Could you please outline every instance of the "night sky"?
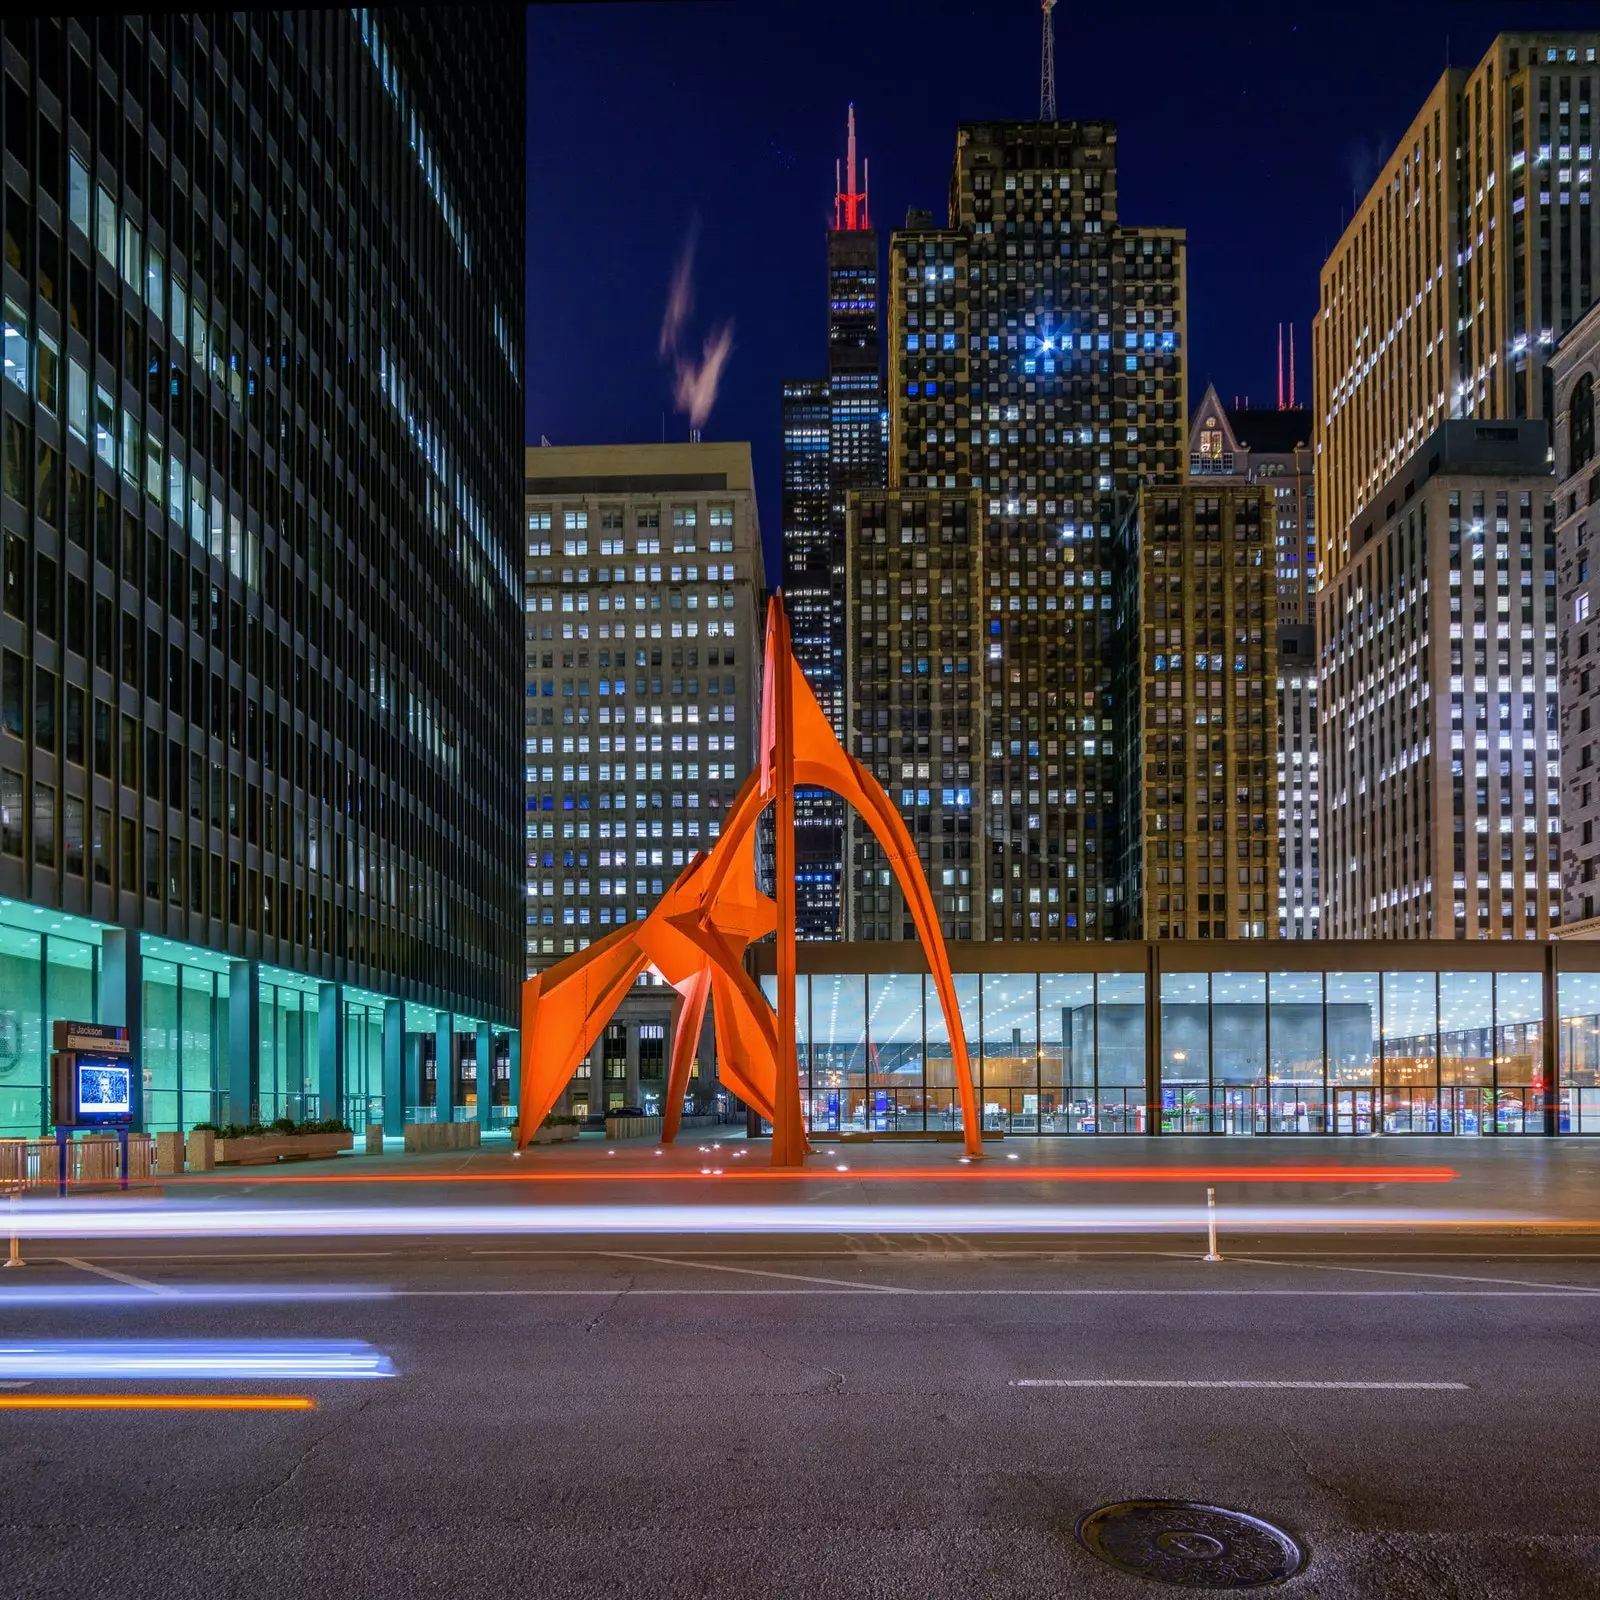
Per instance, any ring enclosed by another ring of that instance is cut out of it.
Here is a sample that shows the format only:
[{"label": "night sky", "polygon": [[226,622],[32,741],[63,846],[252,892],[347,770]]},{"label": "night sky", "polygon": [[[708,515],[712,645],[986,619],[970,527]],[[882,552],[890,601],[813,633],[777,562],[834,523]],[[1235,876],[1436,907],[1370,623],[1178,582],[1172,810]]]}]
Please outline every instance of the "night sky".
[{"label": "night sky", "polygon": [[[835,156],[844,156],[846,103],[855,100],[859,151],[870,161],[872,217],[883,243],[911,205],[929,208],[942,226],[957,123],[1038,115],[1040,18],[1036,0],[990,0],[980,6],[867,0],[835,5],[752,3],[532,6],[528,11],[527,440],[579,444],[687,437],[688,418],[674,412],[673,371],[658,353],[666,296],[692,230],[694,303],[682,345],[696,357],[714,330],[731,321],[733,345],[703,437],[752,441],[769,582],[778,583],[780,380],[824,374],[826,229],[831,220]],[[1501,28],[1575,27],[1594,10],[1575,4],[1398,3],[1380,7],[1094,5],[1061,0],[1055,17],[1058,116],[1116,119],[1121,221],[1187,228],[1191,407],[1212,379],[1223,397],[1275,403],[1277,322],[1294,322],[1300,397],[1309,395],[1309,331],[1321,263],[1370,180],[1449,61],[1471,66]]]}]

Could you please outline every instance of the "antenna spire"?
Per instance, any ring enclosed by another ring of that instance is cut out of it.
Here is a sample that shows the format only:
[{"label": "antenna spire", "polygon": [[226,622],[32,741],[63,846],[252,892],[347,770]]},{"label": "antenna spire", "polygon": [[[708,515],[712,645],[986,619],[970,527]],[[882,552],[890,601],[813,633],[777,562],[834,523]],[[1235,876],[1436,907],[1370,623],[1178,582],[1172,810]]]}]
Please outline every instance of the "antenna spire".
[{"label": "antenna spire", "polygon": [[1042,26],[1040,111],[1040,121],[1053,123],[1057,120],[1054,53],[1053,12],[1057,0],[1041,0]]},{"label": "antenna spire", "polygon": [[1289,404],[1292,409],[1296,404],[1293,325],[1291,320],[1289,327]]},{"label": "antenna spire", "polygon": [[836,160],[835,231],[854,231],[869,227],[866,185],[867,163],[862,163],[862,186],[859,191],[856,186],[856,144],[854,108],[852,101],[848,107],[847,128],[847,152],[845,164],[848,185],[841,181],[840,163]]},{"label": "antenna spire", "polygon": [[1283,410],[1285,406],[1283,347],[1283,325],[1281,321],[1278,326],[1277,368],[1278,409]]}]

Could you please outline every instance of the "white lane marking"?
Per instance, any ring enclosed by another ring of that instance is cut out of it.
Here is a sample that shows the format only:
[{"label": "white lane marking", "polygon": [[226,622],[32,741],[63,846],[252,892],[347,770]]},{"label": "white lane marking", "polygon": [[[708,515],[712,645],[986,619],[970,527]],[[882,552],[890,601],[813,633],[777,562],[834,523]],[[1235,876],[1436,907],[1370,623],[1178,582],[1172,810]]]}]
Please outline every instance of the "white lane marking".
[{"label": "white lane marking", "polygon": [[175,1291],[171,1288],[79,1258],[57,1257],[62,1263],[88,1273],[116,1281],[148,1292],[157,1296],[171,1296]]},{"label": "white lane marking", "polygon": [[[1456,1273],[1332,1264],[1301,1260],[1291,1264],[1313,1270],[1372,1275],[1382,1275],[1416,1279],[1421,1278],[1483,1284],[1506,1285],[1527,1289],[1558,1289],[1600,1295],[1600,1286],[1588,1287],[1577,1285]],[[1237,1256],[1230,1259],[1246,1264],[1269,1266],[1282,1264],[1267,1259]]]},{"label": "white lane marking", "polygon": [[602,1252],[603,1256],[608,1259],[644,1262],[667,1266],[687,1267],[702,1270],[769,1278],[859,1292],[870,1292],[884,1294],[901,1294],[915,1291],[885,1285],[869,1284],[747,1267],[735,1266],[681,1258],[667,1258],[643,1254],[616,1252]]},{"label": "white lane marking", "polygon": [[1216,1380],[1182,1379],[1043,1379],[1010,1380],[1010,1386],[1029,1388],[1266,1390],[1327,1390],[1428,1391],[1467,1391],[1471,1386],[1462,1382],[1220,1379]]}]

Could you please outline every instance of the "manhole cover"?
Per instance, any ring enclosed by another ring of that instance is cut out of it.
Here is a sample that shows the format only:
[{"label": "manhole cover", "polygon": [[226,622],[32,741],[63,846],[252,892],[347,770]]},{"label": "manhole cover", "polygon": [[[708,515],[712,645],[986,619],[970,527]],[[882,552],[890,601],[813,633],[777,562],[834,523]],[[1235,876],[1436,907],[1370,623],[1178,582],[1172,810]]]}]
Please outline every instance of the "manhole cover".
[{"label": "manhole cover", "polygon": [[1142,1500],[1105,1505],[1082,1516],[1076,1527],[1077,1538],[1092,1555],[1119,1570],[1171,1585],[1216,1589],[1260,1587],[1278,1583],[1301,1571],[1307,1555],[1299,1543],[1285,1532],[1253,1516],[1213,1506],[1168,1500]]}]

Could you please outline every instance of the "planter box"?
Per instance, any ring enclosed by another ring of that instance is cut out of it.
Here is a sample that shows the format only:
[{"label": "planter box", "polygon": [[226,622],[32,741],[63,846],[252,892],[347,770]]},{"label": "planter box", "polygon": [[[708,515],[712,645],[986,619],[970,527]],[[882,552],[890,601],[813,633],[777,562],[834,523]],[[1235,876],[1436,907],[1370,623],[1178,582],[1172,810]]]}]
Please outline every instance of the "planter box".
[{"label": "planter box", "polygon": [[659,1138],[662,1132],[662,1117],[656,1116],[605,1117],[606,1138],[611,1139],[626,1139],[644,1137]]},{"label": "planter box", "polygon": [[404,1149],[409,1153],[479,1148],[481,1140],[481,1125],[476,1121],[464,1122],[443,1122],[406,1124],[404,1130]]},{"label": "planter box", "polygon": [[284,1160],[328,1158],[353,1148],[354,1138],[350,1132],[306,1135],[266,1135],[216,1141],[215,1160],[218,1166],[237,1164],[269,1164]]},{"label": "planter box", "polygon": [[533,1140],[534,1144],[550,1144],[576,1140],[580,1131],[577,1124],[561,1124],[553,1126],[541,1126],[535,1130]]},{"label": "planter box", "polygon": [[204,1171],[213,1169],[216,1161],[216,1140],[214,1130],[194,1130],[187,1137],[187,1165],[190,1171]]},{"label": "planter box", "polygon": [[156,1151],[156,1172],[162,1175],[174,1175],[184,1171],[184,1139],[182,1134],[177,1132],[162,1132],[155,1135]]}]

